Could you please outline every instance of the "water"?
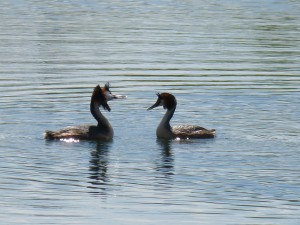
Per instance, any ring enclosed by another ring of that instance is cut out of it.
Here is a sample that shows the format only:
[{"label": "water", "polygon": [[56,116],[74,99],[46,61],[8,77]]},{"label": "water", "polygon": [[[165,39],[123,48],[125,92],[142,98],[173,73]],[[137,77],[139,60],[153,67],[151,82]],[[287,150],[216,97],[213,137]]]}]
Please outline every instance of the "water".
[{"label": "water", "polygon": [[[26,1],[1,1],[0,6],[0,159],[0,224],[238,224],[300,224],[300,179],[299,133],[300,51],[299,2],[278,0],[252,1],[223,0],[219,1],[175,1],[160,0],[138,1]],[[112,86],[112,92],[129,96],[127,100],[110,102],[111,112],[105,114],[114,126],[115,134],[113,142],[105,143],[82,141],[77,143],[43,141],[43,132],[47,129],[54,130],[70,125],[95,123],[89,112],[89,100],[93,87],[97,84],[103,85],[109,81]],[[163,108],[147,112],[147,108],[155,102],[157,91],[174,93],[179,104],[171,124],[188,123],[217,129],[217,138],[212,140],[162,141],[156,139],[155,129],[164,112]]]}]

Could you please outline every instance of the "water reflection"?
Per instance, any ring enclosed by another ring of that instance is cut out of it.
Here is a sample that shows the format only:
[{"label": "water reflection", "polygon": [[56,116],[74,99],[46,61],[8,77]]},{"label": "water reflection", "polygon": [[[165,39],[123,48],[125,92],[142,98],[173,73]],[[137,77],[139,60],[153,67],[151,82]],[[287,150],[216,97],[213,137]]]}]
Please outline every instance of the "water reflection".
[{"label": "water reflection", "polygon": [[[226,0],[200,1],[81,1],[0,1],[0,39],[0,126],[2,131],[0,149],[0,186],[1,196],[0,217],[3,224],[20,224],[22,220],[32,224],[48,224],[58,221],[62,224],[97,224],[161,224],[167,221],[174,224],[237,224],[299,224],[299,183],[300,160],[299,147],[299,103],[300,81],[299,77],[300,1],[230,1]],[[119,92],[128,93],[129,99],[121,105],[115,103],[109,118],[113,117],[116,134],[113,143],[101,143],[84,141],[77,143],[44,142],[41,134],[46,127],[53,128],[58,124],[73,125],[75,120],[89,124],[92,118],[87,115],[89,96],[85,95],[86,88],[105,81],[111,81]],[[169,141],[153,139],[153,133],[146,127],[155,129],[158,115],[145,113],[142,105],[147,106],[155,91],[169,91],[182,97],[174,123],[180,123],[184,120],[200,121],[222,132],[216,140]],[[95,204],[95,198],[102,200],[106,204]]]},{"label": "water reflection", "polygon": [[174,175],[174,156],[172,152],[171,143],[172,145],[172,140],[168,140],[157,138],[157,143],[159,146],[161,150],[160,159],[161,159],[158,163],[155,169],[166,177],[170,177],[170,176]]},{"label": "water reflection", "polygon": [[106,186],[109,181],[107,174],[109,163],[109,155],[110,143],[106,142],[97,142],[97,143],[94,150],[93,148],[90,153],[90,159],[89,172],[90,176],[89,177],[90,179],[88,188],[92,189],[89,193],[100,195],[106,195]]}]

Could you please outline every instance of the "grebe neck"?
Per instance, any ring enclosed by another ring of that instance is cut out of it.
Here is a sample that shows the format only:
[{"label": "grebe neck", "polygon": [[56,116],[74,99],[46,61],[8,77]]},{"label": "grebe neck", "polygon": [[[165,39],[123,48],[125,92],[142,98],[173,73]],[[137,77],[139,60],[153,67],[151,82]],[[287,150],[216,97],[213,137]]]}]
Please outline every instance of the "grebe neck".
[{"label": "grebe neck", "polygon": [[170,121],[173,116],[176,109],[176,105],[170,109],[167,110],[161,121],[159,126],[162,126],[169,129],[171,128],[170,123]]},{"label": "grebe neck", "polygon": [[176,109],[176,105],[175,105],[170,109],[168,109],[157,128],[156,133],[158,137],[169,138],[173,138],[174,134],[173,136],[172,130],[170,125],[170,121],[173,116]]},{"label": "grebe neck", "polygon": [[92,103],[91,101],[90,107],[90,111],[94,118],[97,120],[98,124],[97,126],[100,127],[110,127],[110,123],[108,121],[101,112],[99,108],[99,104],[95,103]]}]

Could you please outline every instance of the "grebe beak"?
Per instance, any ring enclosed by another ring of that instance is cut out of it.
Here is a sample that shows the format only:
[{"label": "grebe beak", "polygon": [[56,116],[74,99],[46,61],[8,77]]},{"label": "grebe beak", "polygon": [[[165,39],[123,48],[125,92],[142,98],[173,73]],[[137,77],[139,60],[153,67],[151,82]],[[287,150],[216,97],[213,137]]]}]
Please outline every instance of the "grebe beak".
[{"label": "grebe beak", "polygon": [[148,110],[150,110],[157,107],[162,105],[162,101],[159,99],[158,98],[157,102],[147,109]]},{"label": "grebe beak", "polygon": [[126,99],[127,97],[128,96],[120,95],[116,95],[112,94],[113,99]]},{"label": "grebe beak", "polygon": [[118,95],[113,94],[110,92],[105,92],[105,96],[107,101],[110,101],[116,99],[126,99],[127,97],[128,96]]}]

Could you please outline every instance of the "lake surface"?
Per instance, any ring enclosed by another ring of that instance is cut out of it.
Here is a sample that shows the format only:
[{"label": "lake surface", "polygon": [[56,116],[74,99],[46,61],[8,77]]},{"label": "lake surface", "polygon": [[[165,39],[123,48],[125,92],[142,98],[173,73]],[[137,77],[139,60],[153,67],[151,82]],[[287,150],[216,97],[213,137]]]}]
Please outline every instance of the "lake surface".
[{"label": "lake surface", "polygon": [[[178,224],[283,225],[300,223],[300,27],[300,1],[246,0],[241,1],[227,0],[198,0],[90,1],[79,0],[71,1],[4,1],[0,3],[0,224],[7,224]],[[96,123],[89,112],[89,101],[93,88],[98,84],[103,85],[110,81],[112,93],[127,95],[127,100],[109,102],[111,113],[104,112],[114,128],[115,134],[112,142],[104,143],[91,141],[69,142],[60,141],[48,142],[43,139],[43,131],[54,130],[67,126]],[[164,112],[162,108],[146,111],[156,100],[155,92],[170,92],[176,96],[178,104],[172,124],[195,124],[217,130],[217,138],[208,140],[162,141],[156,138],[155,130]]]}]

